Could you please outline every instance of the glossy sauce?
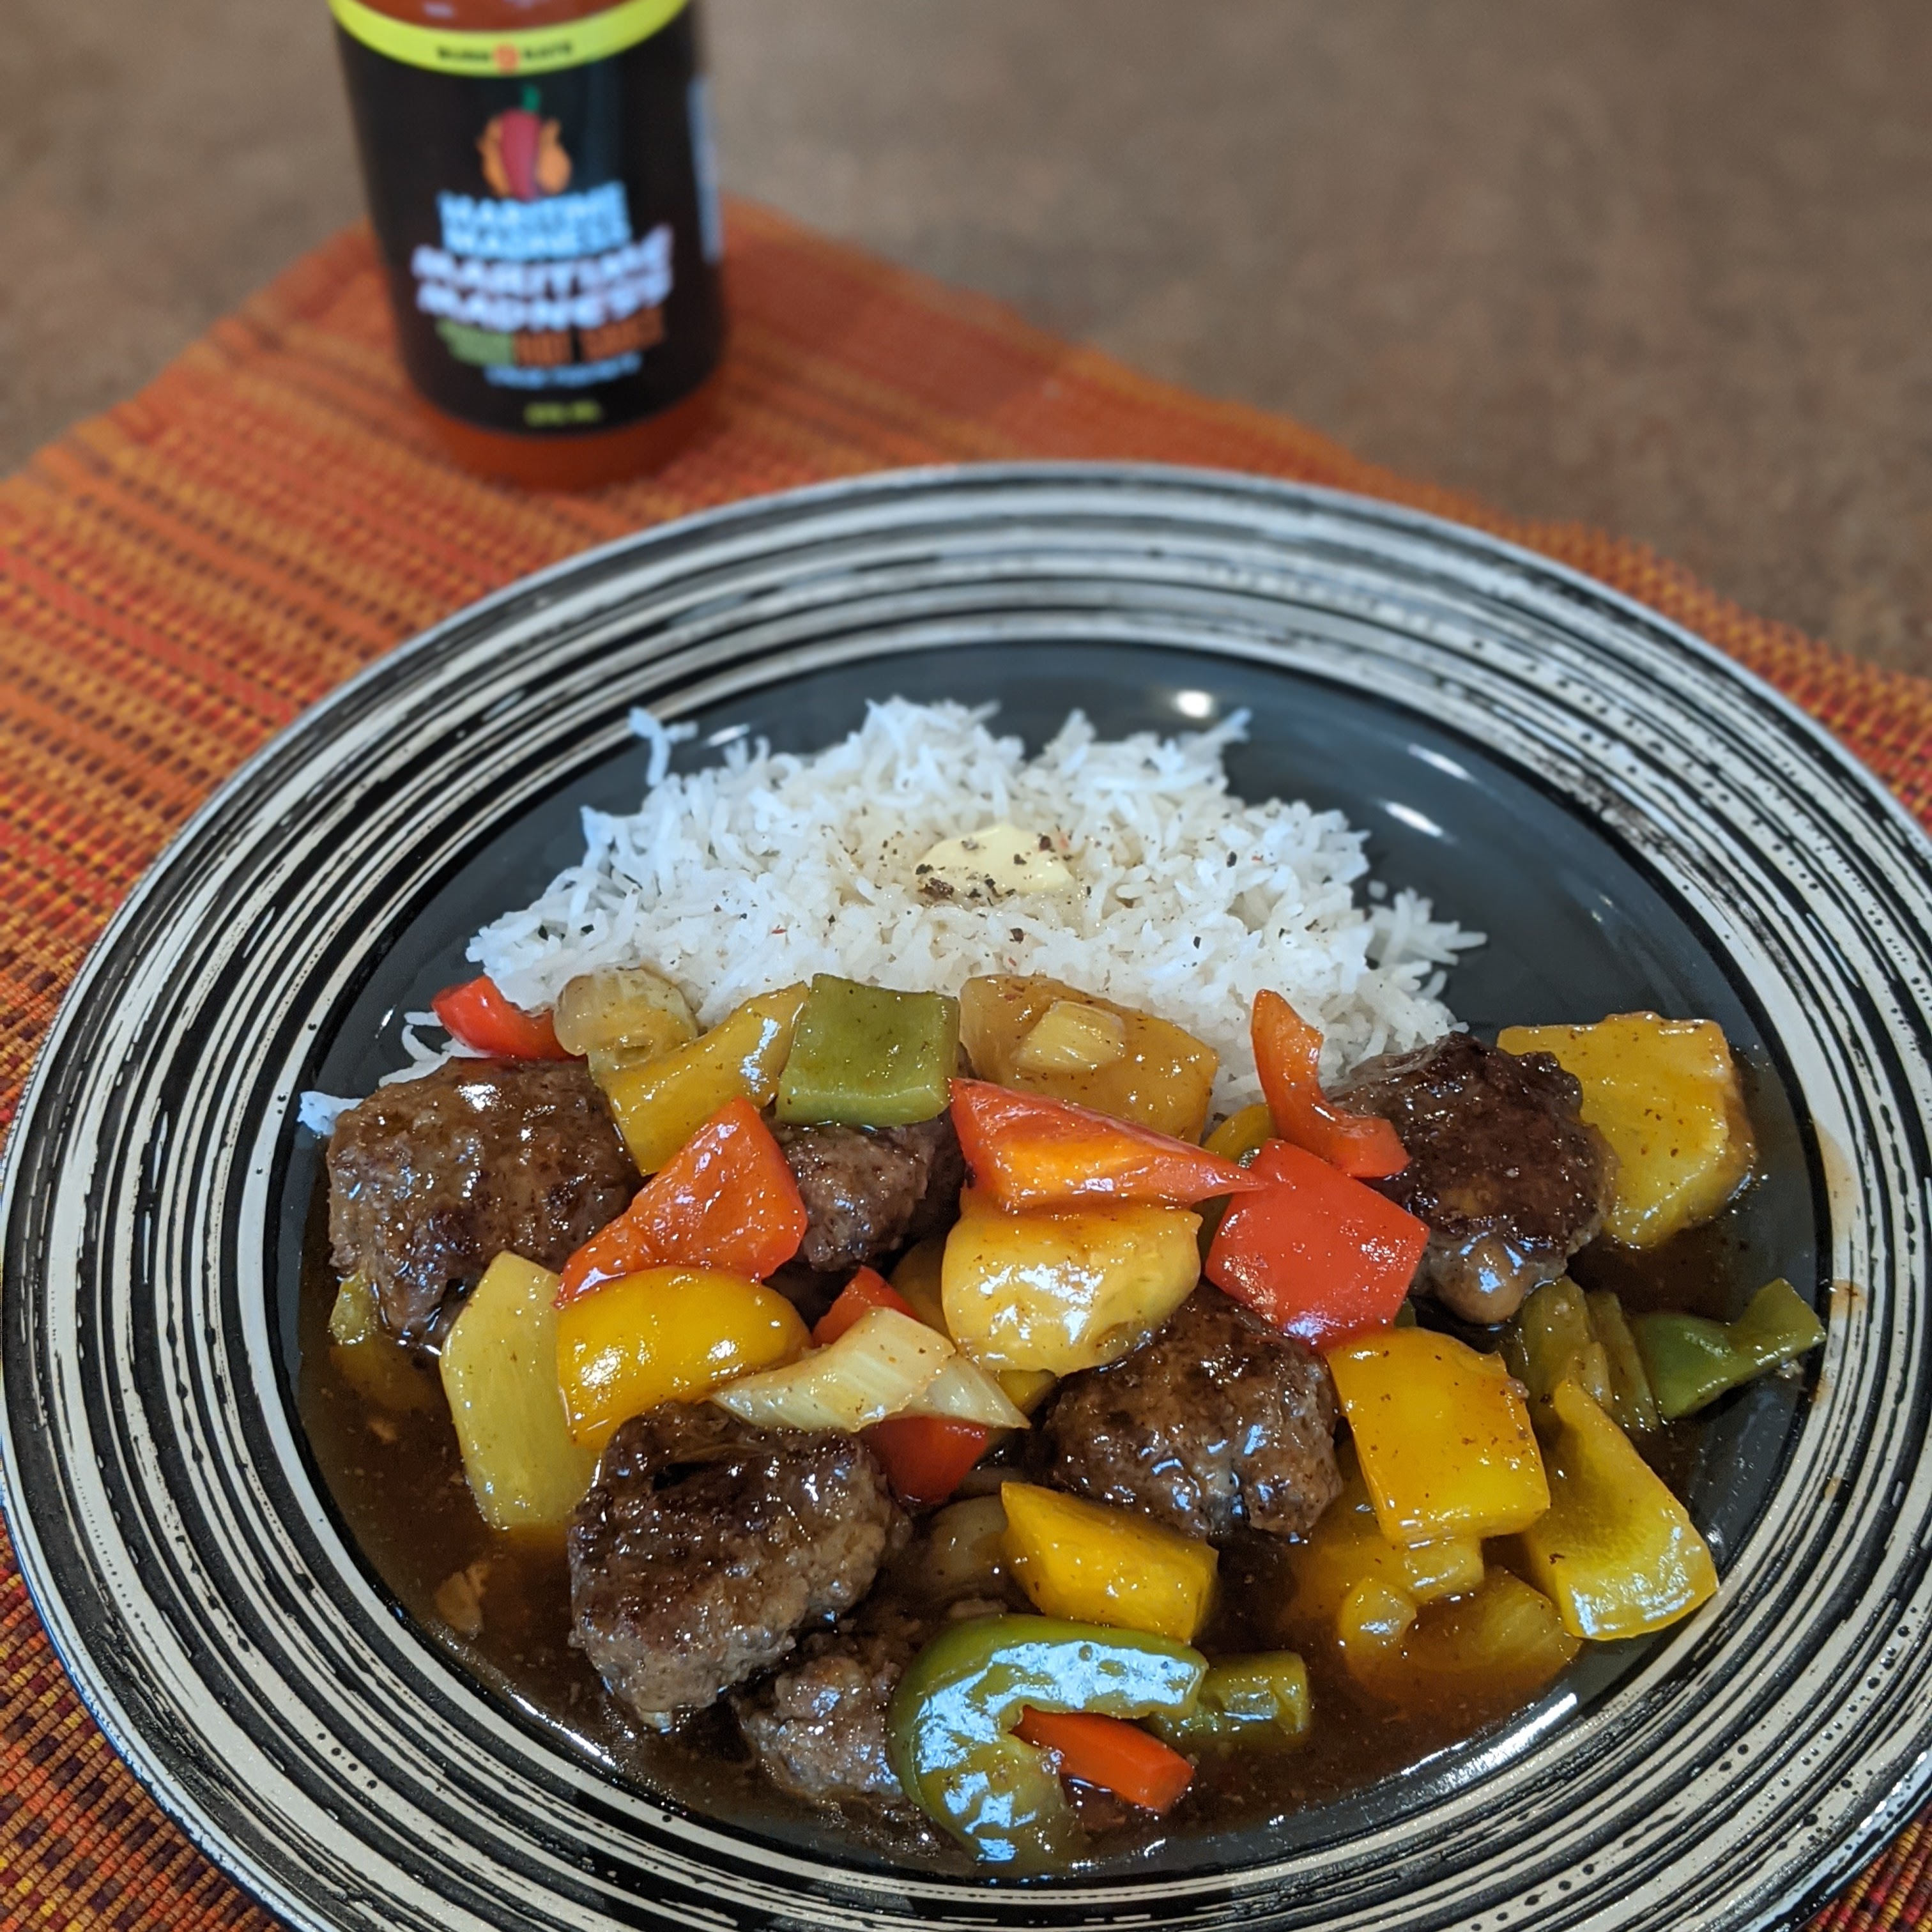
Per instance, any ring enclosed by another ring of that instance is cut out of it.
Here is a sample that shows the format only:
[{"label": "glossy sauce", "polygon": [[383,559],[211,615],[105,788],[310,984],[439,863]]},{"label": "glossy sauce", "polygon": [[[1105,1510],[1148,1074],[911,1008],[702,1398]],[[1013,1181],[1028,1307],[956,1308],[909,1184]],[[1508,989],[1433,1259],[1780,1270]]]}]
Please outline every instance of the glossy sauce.
[{"label": "glossy sauce", "polygon": [[[344,1375],[327,1325],[336,1290],[320,1202],[309,1228],[300,1310],[298,1406],[312,1450],[352,1539],[406,1612],[460,1663],[530,1718],[610,1768],[692,1810],[746,1820],[789,1814],[795,1825],[831,1829],[880,1855],[956,1872],[972,1862],[932,1832],[854,1805],[839,1820],[774,1792],[752,1766],[722,1703],[674,1738],[640,1732],[631,1725],[571,1640],[568,1570],[562,1538],[499,1535],[486,1528],[471,1500],[440,1382],[430,1370],[421,1371],[422,1407],[402,1412],[374,1406]],[[1310,1737],[1295,1749],[1204,1754],[1190,1791],[1166,1820],[1156,1820],[1099,1794],[1081,1794],[1096,1858],[1145,1850],[1210,1823],[1216,1832],[1253,1826],[1360,1789],[1508,1718],[1516,1706],[1486,1708],[1451,1700],[1430,1709],[1396,1713],[1358,1690],[1335,1659],[1306,1648],[1315,1715]],[[1634,1310],[1660,1306],[1722,1310],[1737,1265],[1733,1212],[1648,1256],[1586,1250],[1571,1269],[1580,1282],[1616,1288]],[[1282,1544],[1257,1534],[1223,1553],[1220,1604],[1201,1643],[1212,1656],[1282,1646],[1269,1621],[1288,1594]],[[1670,1486],[1683,1493],[1694,1466],[1702,1427],[1687,1423],[1663,1429],[1643,1448]],[[919,1609],[917,1545],[874,1588]],[[452,1578],[472,1578],[473,1604]]]}]

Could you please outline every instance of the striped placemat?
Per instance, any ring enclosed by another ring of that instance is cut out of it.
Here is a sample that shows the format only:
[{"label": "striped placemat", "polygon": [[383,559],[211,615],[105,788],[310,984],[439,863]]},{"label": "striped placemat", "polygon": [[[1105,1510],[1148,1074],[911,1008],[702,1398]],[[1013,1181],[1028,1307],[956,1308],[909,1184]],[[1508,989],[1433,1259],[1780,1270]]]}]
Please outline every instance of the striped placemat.
[{"label": "striped placemat", "polygon": [[[1778,684],[1866,760],[1916,813],[1932,818],[1932,683],[1868,665],[1744,611],[1646,548],[1581,525],[1527,523],[1361,461],[1294,422],[1198,398],[1030,328],[993,302],[937,286],[742,203],[730,209],[734,340],[714,426],[657,476],[584,497],[530,496],[467,478],[442,460],[406,395],[368,235],[351,230],[299,263],[130,400],[50,446],[0,490],[0,1119],[10,1119],[36,1045],[89,943],[170,834],[238,763],[321,694],[394,643],[528,571],[646,525],[746,496],[880,468],[949,460],[1030,458],[1142,459],[1250,470],[1366,492],[1472,523],[1590,572],[1688,626]],[[122,1767],[62,1676],[0,1536],[0,1928],[265,1928],[272,1923],[182,1837]],[[1833,1931],[1918,1923],[1932,1894],[1922,1820],[1816,1922]]]}]

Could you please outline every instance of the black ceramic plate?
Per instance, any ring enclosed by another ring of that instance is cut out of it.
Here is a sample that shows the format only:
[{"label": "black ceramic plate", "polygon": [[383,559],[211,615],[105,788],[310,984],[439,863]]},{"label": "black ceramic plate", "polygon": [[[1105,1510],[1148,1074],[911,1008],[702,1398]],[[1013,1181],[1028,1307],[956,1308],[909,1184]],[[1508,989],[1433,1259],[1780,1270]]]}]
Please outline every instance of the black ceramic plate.
[{"label": "black ceramic plate", "polygon": [[[416,640],[315,710],[242,771],[172,846],[103,939],[62,1013],[23,1104],[8,1158],[2,1347],[5,1496],[22,1568],[69,1669],[120,1750],[203,1846],[290,1920],[314,1926],[999,1924],[1742,1927],[1788,1922],[1852,1870],[1923,1794],[1932,1696],[1922,1646],[1929,1520],[1922,1290],[1929,883],[1924,841],[1871,780],[1783,700],[1699,643],[1597,585],[1464,530],[1339,496],[1189,472],[1029,467],[894,476],[747,505],[624,544],[521,585]],[[1450,1003],[1478,1028],[1646,1006],[1717,1018],[1749,1063],[1766,1168],[1739,1222],[1738,1282],[1785,1273],[1830,1313],[1831,1338],[1810,1383],[1764,1383],[1723,1412],[1693,1490],[1725,1576],[1718,1600],[1660,1640],[1598,1650],[1521,1720],[1349,1799],[1246,1832],[1198,1827],[1115,1870],[1024,1888],[898,1865],[770,1808],[710,1816],[622,1778],[470,1675],[400,1611],[349,1542],[309,1458],[294,1406],[296,1282],[320,1151],[293,1118],[304,1088],[358,1094],[397,1059],[397,1017],[462,973],[467,935],[579,854],[578,806],[634,808],[645,765],[625,715],[640,701],[712,735],[742,724],[798,751],[826,745],[889,694],[1000,702],[1001,723],[1036,744],[1076,704],[1108,736],[1252,710],[1232,770],[1246,794],[1303,796],[1369,829],[1376,872],[1490,938],[1452,978]]]}]

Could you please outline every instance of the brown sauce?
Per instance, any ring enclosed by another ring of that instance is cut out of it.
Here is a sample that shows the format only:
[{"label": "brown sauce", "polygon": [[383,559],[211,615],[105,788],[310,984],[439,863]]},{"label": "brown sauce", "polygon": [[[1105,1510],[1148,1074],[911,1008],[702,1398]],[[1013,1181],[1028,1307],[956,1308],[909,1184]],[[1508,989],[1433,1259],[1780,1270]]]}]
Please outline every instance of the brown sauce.
[{"label": "brown sauce", "polygon": [[1670,1310],[1726,1320],[1736,1312],[1733,1303],[1745,1247],[1735,1208],[1708,1222],[1687,1230],[1655,1250],[1636,1250],[1599,1240],[1572,1258],[1569,1274],[1586,1292],[1606,1290],[1617,1294],[1629,1316]]},{"label": "brown sauce", "polygon": [[[434,1373],[421,1371],[423,1406],[404,1412],[374,1406],[344,1375],[327,1328],[337,1285],[328,1259],[323,1213],[312,1215],[300,1298],[298,1406],[315,1458],[352,1541],[404,1610],[460,1664],[537,1723],[608,1767],[687,1810],[742,1820],[775,1818],[828,1832],[882,1856],[956,1874],[972,1862],[928,1829],[850,1808],[838,1820],[777,1795],[753,1768],[723,1707],[673,1738],[640,1732],[628,1722],[571,1639],[567,1565],[561,1539],[502,1536],[486,1528],[470,1497],[452,1424]],[[1306,1651],[1316,1716],[1310,1737],[1294,1749],[1206,1754],[1188,1795],[1160,1822],[1108,1800],[1084,1804],[1096,1857],[1121,1853],[1210,1826],[1216,1832],[1255,1826],[1364,1788],[1510,1717],[1512,1706],[1484,1708],[1449,1700],[1430,1708],[1394,1713],[1357,1688],[1335,1659]],[[1632,1307],[1718,1306],[1726,1257],[1736,1258],[1725,1217],[1648,1256],[1587,1252],[1572,1270],[1592,1286],[1615,1286]],[[1225,1555],[1220,1606],[1201,1643],[1210,1656],[1283,1645],[1269,1616],[1286,1598],[1281,1544],[1258,1535]],[[1703,1430],[1680,1424],[1651,1438],[1645,1451],[1672,1489],[1684,1492]],[[898,1564],[876,1588],[916,1598],[917,1561]],[[448,1612],[470,1610],[460,1587],[438,1602],[459,1574],[470,1578],[478,1622],[457,1628]]]}]

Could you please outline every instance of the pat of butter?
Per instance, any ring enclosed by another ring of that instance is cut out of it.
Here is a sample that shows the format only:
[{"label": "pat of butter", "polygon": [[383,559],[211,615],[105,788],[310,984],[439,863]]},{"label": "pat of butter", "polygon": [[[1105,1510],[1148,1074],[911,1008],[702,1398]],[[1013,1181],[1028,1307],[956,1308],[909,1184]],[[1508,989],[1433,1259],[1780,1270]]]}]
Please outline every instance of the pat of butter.
[{"label": "pat of butter", "polygon": [[1046,836],[1003,822],[965,836],[938,842],[918,862],[914,872],[920,890],[930,898],[994,901],[1014,895],[1048,892],[1070,889],[1075,883],[1073,874]]}]

